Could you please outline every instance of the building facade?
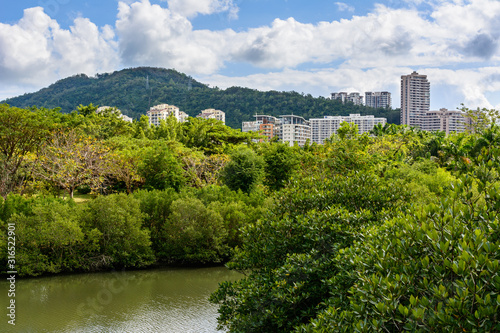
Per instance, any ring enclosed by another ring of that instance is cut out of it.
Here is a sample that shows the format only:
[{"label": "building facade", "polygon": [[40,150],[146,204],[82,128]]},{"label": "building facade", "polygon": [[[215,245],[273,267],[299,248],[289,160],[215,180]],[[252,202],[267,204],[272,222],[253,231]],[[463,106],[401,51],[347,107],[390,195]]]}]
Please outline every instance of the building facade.
[{"label": "building facade", "polygon": [[[166,120],[171,114],[179,121],[181,121],[181,114],[179,108],[173,105],[164,104],[160,104],[152,107],[150,109],[146,114],[148,117],[150,126],[158,126],[161,120]],[[188,116],[182,111],[184,120],[185,120],[184,115]]]},{"label": "building facade", "polygon": [[386,91],[381,91],[383,92],[365,92],[365,105],[369,107],[376,108],[391,108],[391,93]]},{"label": "building facade", "polygon": [[292,147],[296,142],[300,147],[304,146],[307,140],[311,140],[311,128],[308,121],[302,117],[294,115],[284,115],[280,117],[280,123],[276,131],[281,142],[287,143]]},{"label": "building facade", "polygon": [[242,132],[250,132],[248,131],[258,132],[262,135],[267,137],[268,140],[272,139],[273,137],[277,135],[277,131],[279,127],[280,119],[273,116],[265,115],[255,115],[255,121],[243,122],[242,125]]},{"label": "building facade", "polygon": [[203,118],[206,119],[215,119],[223,122],[224,125],[225,123],[225,112],[211,108],[212,109],[206,109],[201,111],[199,115],[197,117]]},{"label": "building facade", "polygon": [[401,76],[401,124],[421,128],[423,128],[425,115],[430,109],[430,85],[426,75],[421,75],[414,71],[413,74]]},{"label": "building facade", "polygon": [[459,110],[449,110],[445,108],[441,108],[440,110],[432,111],[427,112],[424,120],[422,129],[428,131],[443,131],[447,134],[454,132],[464,132],[466,125],[466,118],[463,112]]},{"label": "building facade", "polygon": [[337,134],[337,131],[343,122],[352,123],[358,125],[358,133],[361,134],[371,131],[376,124],[380,124],[385,125],[387,118],[377,118],[372,115],[362,116],[359,114],[351,114],[348,116],[325,116],[322,118],[314,118],[310,119],[311,133],[311,141],[319,144],[323,144],[325,140],[330,138],[333,134]]},{"label": "building facade", "polygon": [[361,94],[357,92],[348,93],[346,92],[340,92],[336,93],[331,93],[331,99],[337,99],[342,101],[342,103],[351,102],[355,104],[356,105],[363,105],[363,96],[359,95]]}]

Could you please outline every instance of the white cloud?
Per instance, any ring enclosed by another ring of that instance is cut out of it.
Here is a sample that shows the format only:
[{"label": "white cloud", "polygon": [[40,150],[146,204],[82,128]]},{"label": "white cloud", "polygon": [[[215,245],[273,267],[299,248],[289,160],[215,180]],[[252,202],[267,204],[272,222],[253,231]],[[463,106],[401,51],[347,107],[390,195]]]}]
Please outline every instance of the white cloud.
[{"label": "white cloud", "polygon": [[116,23],[116,30],[119,40],[119,45],[122,61],[127,65],[148,65],[172,68],[190,73],[212,73],[219,69],[223,64],[222,50],[225,43],[225,35],[232,32],[213,32],[206,30],[193,31],[190,21],[185,17],[158,5],[152,5],[148,0],[144,0],[130,5],[120,2],[119,7],[118,19]]},{"label": "white cloud", "polygon": [[[262,89],[307,91],[326,96],[332,91],[349,89],[364,90],[391,90],[399,94],[399,77],[416,69],[429,76],[431,83],[443,86],[449,83],[458,103],[491,107],[487,94],[500,91],[500,75],[496,67],[500,58],[500,0],[406,0],[412,6],[396,9],[377,4],[369,14],[336,21],[307,24],[292,18],[275,20],[268,25],[237,32],[231,29],[216,31],[193,29],[190,19],[198,15],[225,13],[235,18],[238,10],[234,0],[168,0],[168,9],[152,3],[148,0],[119,2],[116,27],[106,26],[99,28],[86,18],[77,18],[70,29],[64,30],[39,7],[26,10],[23,18],[15,25],[0,24],[0,83],[44,85],[62,77],[82,72],[89,74],[115,70],[123,66],[157,66],[176,69],[191,75],[204,75],[204,82],[223,87],[228,83]],[[235,65],[241,63],[272,70],[268,73],[231,78],[216,74],[228,63]],[[348,3],[337,2],[338,10],[350,10]],[[325,67],[319,70],[296,70],[310,66]],[[425,4],[426,11],[419,11],[419,6]]]},{"label": "white cloud", "polygon": [[4,83],[23,84],[38,86],[50,83],[59,78],[79,73],[84,73],[92,75],[98,72],[114,70],[119,64],[111,27],[104,27],[100,32],[97,26],[87,19],[81,18],[75,19],[74,24],[69,30],[61,29],[57,22],[44,13],[43,8],[37,7],[24,10],[24,17],[15,25],[0,24],[0,82]]},{"label": "white cloud", "polygon": [[168,8],[173,12],[181,15],[185,17],[194,17],[200,14],[205,15],[224,12],[228,12],[229,18],[236,19],[238,14],[238,8],[233,2],[233,0],[168,0]]},{"label": "white cloud", "polygon": [[354,7],[342,2],[335,2],[339,11],[343,11],[354,12],[355,8]]}]

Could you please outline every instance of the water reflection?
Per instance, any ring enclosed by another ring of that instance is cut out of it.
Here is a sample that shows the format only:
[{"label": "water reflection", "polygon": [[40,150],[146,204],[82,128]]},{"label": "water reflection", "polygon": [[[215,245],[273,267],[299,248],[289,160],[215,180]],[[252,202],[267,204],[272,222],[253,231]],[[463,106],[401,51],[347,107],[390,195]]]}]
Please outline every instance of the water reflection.
[{"label": "water reflection", "polygon": [[8,286],[6,281],[0,282],[0,293],[4,310],[3,319],[0,323],[0,332],[216,332],[217,307],[208,302],[208,298],[221,281],[238,279],[240,275],[223,267],[178,269],[161,269],[142,271],[127,271],[37,278],[16,281],[16,327],[7,324],[6,308],[8,304],[7,292]]}]

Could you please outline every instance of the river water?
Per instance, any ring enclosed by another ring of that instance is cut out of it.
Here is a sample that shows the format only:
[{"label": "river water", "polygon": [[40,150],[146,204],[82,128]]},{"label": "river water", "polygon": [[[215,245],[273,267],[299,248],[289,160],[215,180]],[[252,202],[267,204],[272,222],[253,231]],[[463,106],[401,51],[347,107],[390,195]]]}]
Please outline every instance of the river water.
[{"label": "river water", "polygon": [[235,281],[242,276],[221,266],[209,268],[170,268],[136,271],[123,271],[46,277],[16,280],[16,326],[8,324],[7,309],[9,305],[7,280],[0,282],[1,317],[0,332],[144,332],[217,332],[217,307],[207,301],[212,292],[216,290],[221,281]]}]

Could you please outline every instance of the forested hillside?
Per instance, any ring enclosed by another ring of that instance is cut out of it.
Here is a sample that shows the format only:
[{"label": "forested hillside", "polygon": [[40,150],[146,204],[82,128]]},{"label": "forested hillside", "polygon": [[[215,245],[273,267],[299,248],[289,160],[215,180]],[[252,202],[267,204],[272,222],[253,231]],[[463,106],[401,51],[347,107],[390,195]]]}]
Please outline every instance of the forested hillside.
[{"label": "forested hillside", "polygon": [[170,69],[142,67],[123,70],[107,74],[97,74],[95,78],[82,74],[63,79],[39,91],[3,101],[10,105],[23,108],[34,106],[49,108],[60,107],[62,112],[68,113],[76,109],[79,104],[85,105],[92,104],[102,106],[116,106],[125,114],[137,119],[148,110],[150,106],[165,103],[175,105],[191,116],[196,116],[202,109],[215,108],[226,112],[226,124],[233,128],[241,128],[241,122],[251,120],[255,114],[267,114],[277,116],[285,114],[301,115],[307,119],[327,115],[347,115],[351,113],[370,114],[381,117],[386,117],[389,123],[399,124],[399,110],[376,109],[348,104],[322,97],[317,98],[295,92],[262,91],[239,87],[232,87],[227,89],[211,88],[186,75]]}]

